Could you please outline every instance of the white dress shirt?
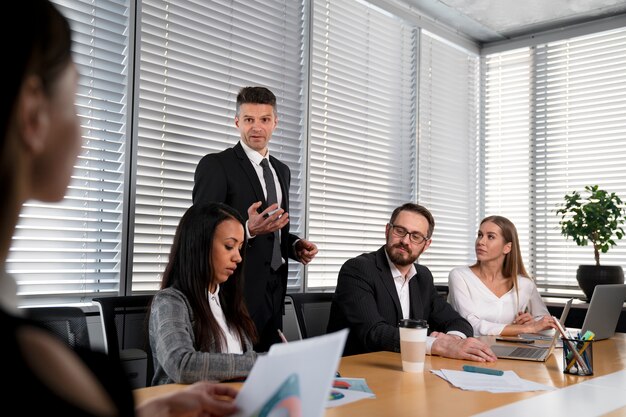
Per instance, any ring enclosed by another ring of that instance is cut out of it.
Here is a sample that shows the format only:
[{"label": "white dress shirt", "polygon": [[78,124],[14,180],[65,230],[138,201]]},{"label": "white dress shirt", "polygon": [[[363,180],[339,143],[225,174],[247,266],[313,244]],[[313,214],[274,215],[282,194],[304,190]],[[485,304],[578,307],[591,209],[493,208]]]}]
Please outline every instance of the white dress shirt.
[{"label": "white dress shirt", "polygon": [[[277,200],[279,207],[282,207],[282,190],[275,170],[269,160],[269,148],[265,157],[261,156],[260,153],[247,146],[241,139],[240,142],[241,145],[252,164],[258,177],[264,193],[265,198],[267,199],[267,189],[263,173],[263,169],[260,164],[263,159],[268,159],[268,164],[273,175],[277,196]],[[248,239],[255,238],[251,234],[248,228],[248,223],[246,220],[246,234]],[[283,231],[279,230],[279,239]],[[282,258],[284,264],[286,259]],[[295,248],[296,241],[293,245]]]},{"label": "white dress shirt", "polygon": [[276,172],[269,160],[270,152],[269,154],[269,149],[264,158],[260,153],[247,146],[244,142],[240,140],[241,145],[252,164],[258,177],[264,193],[265,198],[267,199],[267,191],[263,173],[263,169],[260,164],[263,159],[267,159],[268,163],[273,175],[276,191],[277,197],[277,201],[280,208],[282,205],[282,190],[279,182],[277,176]]},{"label": "white dress shirt", "polygon": [[[390,271],[392,275],[400,301],[402,313],[404,319],[409,318],[410,312],[410,302],[409,283],[411,279],[415,279],[416,271],[415,265],[412,263],[410,269],[407,274],[408,278],[402,275],[395,265],[391,261],[386,251],[385,250],[385,255],[390,266]],[[428,336],[426,342],[426,354],[431,354],[432,345],[436,339],[435,337]],[[458,336],[462,338],[466,338],[466,335],[461,332],[455,331],[451,331],[446,333],[448,334]]]},{"label": "white dress shirt", "polygon": [[226,351],[222,352],[224,353],[242,354],[243,350],[242,345],[237,333],[231,330],[226,323],[223,311],[219,302],[219,284],[214,294],[209,292],[208,293],[209,304],[214,317],[222,330],[226,340]]}]

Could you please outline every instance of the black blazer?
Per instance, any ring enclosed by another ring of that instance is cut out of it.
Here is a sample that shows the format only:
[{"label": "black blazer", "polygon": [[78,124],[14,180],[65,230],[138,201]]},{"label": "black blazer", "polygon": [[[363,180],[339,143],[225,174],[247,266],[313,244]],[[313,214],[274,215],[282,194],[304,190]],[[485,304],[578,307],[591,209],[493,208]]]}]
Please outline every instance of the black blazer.
[{"label": "black blazer", "polygon": [[[375,252],[363,254],[344,263],[340,270],[336,288],[331,307],[327,331],[330,332],[345,328],[350,330],[343,354],[348,355],[384,350],[400,352],[400,344],[398,322],[403,318],[400,302],[383,246]],[[433,331],[447,332],[453,330],[459,331],[468,336],[473,336],[472,326],[456,312],[438,293],[434,285],[431,272],[424,266],[415,263],[417,274],[409,281],[410,307],[410,318],[427,320],[429,325],[429,333]]]},{"label": "black blazer", "polygon": [[[250,205],[258,201],[263,201],[260,211],[268,207],[261,184],[253,166],[240,143],[236,145],[221,152],[205,155],[196,167],[192,197],[194,204],[200,202],[222,202],[238,210],[244,219],[248,219],[247,211]],[[267,284],[270,274],[270,262],[272,256],[274,233],[258,236],[248,241],[247,254],[244,269],[245,278],[244,293],[249,312],[257,324],[265,322],[269,317],[268,307],[269,303],[265,296]],[[290,171],[287,165],[270,155],[269,159],[276,172],[282,191],[282,208],[288,213],[289,207]],[[289,222],[281,231],[281,254],[286,261],[289,257],[296,259],[293,246],[298,237],[289,233]],[[286,293],[288,269],[286,265],[279,269],[283,298]]]}]

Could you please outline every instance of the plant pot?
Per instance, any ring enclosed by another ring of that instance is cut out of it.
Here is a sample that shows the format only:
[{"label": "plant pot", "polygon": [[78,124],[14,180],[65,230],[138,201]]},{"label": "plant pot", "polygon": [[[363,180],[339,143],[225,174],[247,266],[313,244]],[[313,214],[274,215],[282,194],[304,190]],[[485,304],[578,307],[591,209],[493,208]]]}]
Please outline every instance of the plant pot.
[{"label": "plant pot", "polygon": [[596,285],[615,284],[624,284],[624,273],[621,266],[591,265],[579,265],[577,272],[576,278],[580,287],[585,294],[588,302],[590,301],[595,287]]}]

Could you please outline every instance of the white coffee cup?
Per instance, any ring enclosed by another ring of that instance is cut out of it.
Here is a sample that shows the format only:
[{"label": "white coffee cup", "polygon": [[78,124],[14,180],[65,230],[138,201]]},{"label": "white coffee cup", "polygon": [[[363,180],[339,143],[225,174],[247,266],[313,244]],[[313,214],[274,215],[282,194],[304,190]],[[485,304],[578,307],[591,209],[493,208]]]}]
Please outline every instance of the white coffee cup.
[{"label": "white coffee cup", "polygon": [[399,323],[401,350],[401,354],[403,371],[408,372],[423,372],[424,368],[428,325],[425,320],[403,319]]}]

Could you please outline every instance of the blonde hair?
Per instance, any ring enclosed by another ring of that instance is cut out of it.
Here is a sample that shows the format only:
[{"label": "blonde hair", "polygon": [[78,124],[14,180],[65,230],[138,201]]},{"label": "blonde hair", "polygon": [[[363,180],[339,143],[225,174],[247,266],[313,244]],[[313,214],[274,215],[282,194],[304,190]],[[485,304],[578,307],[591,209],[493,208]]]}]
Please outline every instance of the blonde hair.
[{"label": "blonde hair", "polygon": [[[511,250],[505,256],[501,272],[504,277],[512,279],[518,303],[519,305],[519,297],[517,279],[520,275],[529,279],[533,279],[528,273],[524,265],[521,252],[518,235],[515,225],[508,219],[502,216],[495,215],[484,218],[479,224],[481,225],[486,222],[491,222],[498,226],[501,230],[504,241],[511,244]],[[477,261],[475,265],[479,265],[481,261]]]}]

